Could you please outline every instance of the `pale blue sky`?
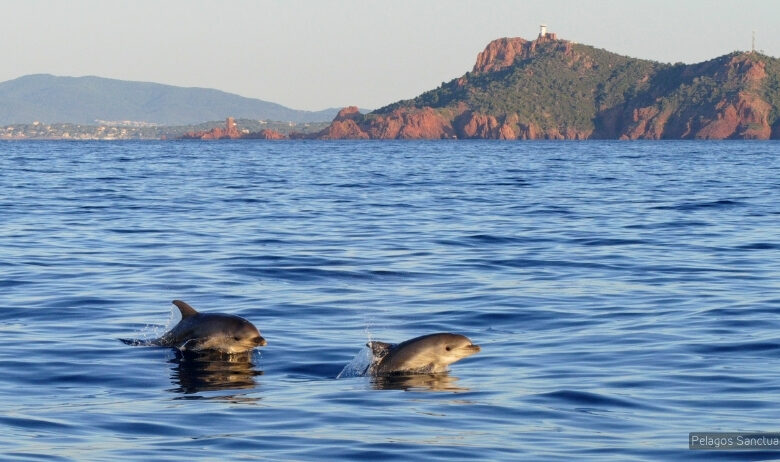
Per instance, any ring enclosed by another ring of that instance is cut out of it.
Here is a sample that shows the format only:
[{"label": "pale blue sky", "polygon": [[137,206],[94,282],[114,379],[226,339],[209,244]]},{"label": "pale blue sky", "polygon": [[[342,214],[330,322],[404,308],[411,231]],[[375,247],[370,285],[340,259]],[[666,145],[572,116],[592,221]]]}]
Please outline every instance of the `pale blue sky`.
[{"label": "pale blue sky", "polygon": [[631,56],[670,62],[697,62],[751,46],[751,31],[756,30],[757,46],[771,56],[780,56],[780,0],[620,0],[468,1],[396,0],[268,1],[146,0],[124,1],[90,0],[0,0],[0,82],[35,72],[75,76],[86,75],[213,88],[272,101],[300,109],[319,109],[353,104],[373,108],[415,95],[470,70],[479,51],[491,40],[503,36],[534,38],[543,22],[560,37]]}]

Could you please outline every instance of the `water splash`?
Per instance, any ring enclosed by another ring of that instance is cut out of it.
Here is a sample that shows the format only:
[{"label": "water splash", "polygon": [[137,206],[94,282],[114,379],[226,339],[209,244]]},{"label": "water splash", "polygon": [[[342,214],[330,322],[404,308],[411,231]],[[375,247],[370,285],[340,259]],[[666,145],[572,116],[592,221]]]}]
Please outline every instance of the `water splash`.
[{"label": "water splash", "polygon": [[363,347],[341,371],[335,378],[338,379],[349,377],[359,377],[365,375],[373,360],[373,355],[371,351],[368,347]]},{"label": "water splash", "polygon": [[[368,346],[364,346],[341,371],[336,377],[336,379],[347,377],[363,377],[368,371],[368,369],[374,361],[374,354]],[[363,320],[366,326],[363,330],[366,334],[366,345],[372,342],[374,337],[371,333],[371,328],[373,324],[367,314],[363,312]]]},{"label": "water splash", "polygon": [[[365,345],[342,370],[335,378],[338,379],[348,377],[358,377],[366,375],[367,372],[374,360],[373,352]],[[365,326],[364,330],[367,341],[365,342],[368,344],[374,339],[371,332],[372,322],[365,313],[364,318]]]},{"label": "water splash", "polygon": [[[134,345],[143,345],[148,344],[148,342],[159,338],[166,332],[173,328],[182,319],[178,309],[174,307],[170,311],[169,317],[165,324],[166,325],[152,324],[147,324],[136,333],[132,335],[133,339],[132,341]],[[124,342],[130,344],[132,343]]]}]

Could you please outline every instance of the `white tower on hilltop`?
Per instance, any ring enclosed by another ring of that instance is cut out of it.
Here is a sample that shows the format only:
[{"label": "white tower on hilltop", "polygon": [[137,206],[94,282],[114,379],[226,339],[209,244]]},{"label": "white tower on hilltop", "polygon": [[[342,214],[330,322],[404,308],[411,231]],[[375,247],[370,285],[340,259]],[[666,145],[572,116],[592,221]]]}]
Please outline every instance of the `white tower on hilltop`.
[{"label": "white tower on hilltop", "polygon": [[540,27],[540,37],[546,37],[547,33],[547,25],[545,24],[541,24]]}]

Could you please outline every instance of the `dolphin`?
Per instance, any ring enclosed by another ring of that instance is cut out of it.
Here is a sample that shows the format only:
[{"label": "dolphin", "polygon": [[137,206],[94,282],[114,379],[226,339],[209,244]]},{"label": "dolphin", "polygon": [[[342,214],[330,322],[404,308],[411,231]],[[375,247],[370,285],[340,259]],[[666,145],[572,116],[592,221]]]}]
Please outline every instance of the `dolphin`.
[{"label": "dolphin", "polygon": [[436,333],[421,336],[396,344],[374,341],[366,343],[373,353],[373,361],[366,371],[371,375],[380,376],[403,372],[420,373],[437,373],[446,371],[448,365],[474,354],[480,351],[480,347],[472,343],[470,339],[462,335],[449,333]]},{"label": "dolphin", "polygon": [[215,351],[232,354],[247,352],[258,346],[265,346],[267,343],[258,330],[252,323],[241,317],[235,315],[216,313],[199,313],[188,304],[180,300],[175,300],[171,302],[180,310],[182,319],[170,330],[157,339],[146,341],[119,339],[127,344],[174,347],[183,352],[190,351]]}]

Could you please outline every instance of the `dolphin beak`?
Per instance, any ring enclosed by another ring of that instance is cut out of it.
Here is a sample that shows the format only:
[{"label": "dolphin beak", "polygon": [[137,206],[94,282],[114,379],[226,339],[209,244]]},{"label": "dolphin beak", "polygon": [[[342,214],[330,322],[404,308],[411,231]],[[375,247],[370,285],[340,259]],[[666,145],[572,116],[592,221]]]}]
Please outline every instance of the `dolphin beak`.
[{"label": "dolphin beak", "polygon": [[470,344],[472,345],[469,345],[465,348],[473,352],[472,354],[482,351],[480,346],[475,344]]},{"label": "dolphin beak", "polygon": [[266,339],[261,336],[257,336],[254,340],[258,346],[263,346],[267,345],[267,343]]}]

